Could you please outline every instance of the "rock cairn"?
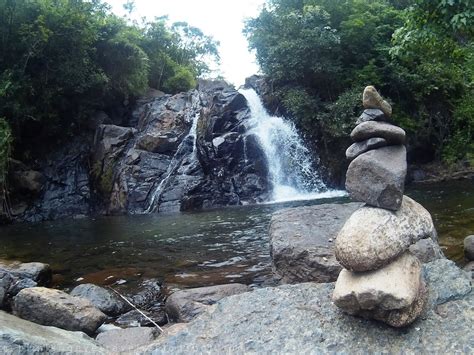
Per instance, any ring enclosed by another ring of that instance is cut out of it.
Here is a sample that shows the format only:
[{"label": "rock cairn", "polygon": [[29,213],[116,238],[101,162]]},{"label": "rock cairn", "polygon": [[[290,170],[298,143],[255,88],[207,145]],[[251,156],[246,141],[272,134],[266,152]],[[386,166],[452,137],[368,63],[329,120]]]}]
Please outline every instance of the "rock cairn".
[{"label": "rock cairn", "polygon": [[336,258],[344,268],[339,275],[333,295],[333,300],[336,305],[349,314],[376,319],[395,327],[402,327],[412,323],[421,313],[427,300],[427,289],[422,276],[421,262],[408,250],[411,245],[424,238],[436,238],[436,232],[430,214],[419,204],[403,194],[407,168],[404,130],[389,123],[392,111],[391,105],[381,97],[373,86],[367,86],[363,94],[363,105],[365,109],[357,121],[357,125],[350,135],[354,142],[346,151],[347,158],[351,160],[346,177],[346,188],[352,198],[367,203],[351,215],[337,236],[335,247]]}]

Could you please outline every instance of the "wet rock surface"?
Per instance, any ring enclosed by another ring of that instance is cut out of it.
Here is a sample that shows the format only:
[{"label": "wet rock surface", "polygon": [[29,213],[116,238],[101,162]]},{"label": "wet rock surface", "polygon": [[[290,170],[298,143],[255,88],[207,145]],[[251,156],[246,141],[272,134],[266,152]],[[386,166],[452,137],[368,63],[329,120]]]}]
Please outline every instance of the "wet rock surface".
[{"label": "wet rock surface", "polygon": [[169,296],[166,302],[166,311],[170,319],[170,320],[178,322],[188,322],[195,318],[199,315],[207,311],[211,305],[226,297],[250,291],[250,289],[247,285],[239,284],[229,284],[225,285],[221,285],[197,288],[177,291]]},{"label": "wet rock surface", "polygon": [[291,283],[312,281],[321,282],[328,282],[336,280],[341,268],[334,255],[334,245],[337,234],[351,214],[361,207],[362,203],[350,203],[346,204],[327,204],[316,206],[286,209],[273,214],[269,229],[271,253],[274,270],[282,278],[282,282]]},{"label": "wet rock surface", "polygon": [[86,299],[71,296],[64,292],[58,290],[41,287],[23,289],[15,297],[13,301],[13,314],[19,317],[42,325],[53,326],[67,330],[78,331],[82,331],[88,334],[92,334],[103,322],[107,317],[101,312],[91,303]]},{"label": "wet rock surface", "polygon": [[338,234],[335,245],[336,258],[346,269],[356,271],[367,271],[374,270],[389,263],[408,249],[411,245],[424,238],[436,238],[436,233],[430,213],[411,198],[404,196],[400,210],[394,211],[371,207],[362,207],[352,214]]},{"label": "wet rock surface", "polygon": [[[353,317],[342,312],[330,301],[335,284],[321,284],[309,283],[294,285],[285,285],[273,288],[265,288],[223,299],[202,315],[175,333],[157,340],[153,345],[142,348],[136,352],[144,353],[154,351],[154,354],[186,354],[199,352],[256,353],[339,353],[377,353],[381,351],[389,353],[399,353],[402,348],[404,352],[423,353],[469,353],[474,351],[474,342],[472,335],[474,293],[456,288],[451,288],[451,284],[466,284],[467,278],[454,264],[437,261],[424,265],[424,274],[437,275],[439,280],[435,282],[428,276],[428,292],[434,301],[421,318],[405,329],[397,329],[372,320]],[[437,289],[442,293],[449,293],[452,297],[448,303],[443,297],[438,297]]]}]

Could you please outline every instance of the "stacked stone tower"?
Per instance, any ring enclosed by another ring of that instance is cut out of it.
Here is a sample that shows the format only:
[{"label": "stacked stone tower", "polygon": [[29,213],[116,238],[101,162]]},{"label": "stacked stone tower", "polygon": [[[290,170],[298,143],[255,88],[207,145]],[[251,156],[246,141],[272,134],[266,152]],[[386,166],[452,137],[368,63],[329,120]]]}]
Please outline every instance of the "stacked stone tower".
[{"label": "stacked stone tower", "polygon": [[343,268],[337,280],[333,296],[334,303],[348,313],[382,321],[394,327],[400,327],[410,324],[422,313],[427,297],[427,289],[422,276],[422,269],[420,261],[408,251],[410,246],[423,238],[437,238],[430,214],[419,203],[404,195],[404,184],[407,168],[404,130],[389,123],[392,111],[391,107],[372,86],[367,86],[363,94],[363,104],[365,109],[350,136],[354,142],[346,151],[347,158],[351,160],[346,177],[346,189],[354,200],[365,202],[364,206],[351,215],[337,236],[335,248],[336,257]]}]

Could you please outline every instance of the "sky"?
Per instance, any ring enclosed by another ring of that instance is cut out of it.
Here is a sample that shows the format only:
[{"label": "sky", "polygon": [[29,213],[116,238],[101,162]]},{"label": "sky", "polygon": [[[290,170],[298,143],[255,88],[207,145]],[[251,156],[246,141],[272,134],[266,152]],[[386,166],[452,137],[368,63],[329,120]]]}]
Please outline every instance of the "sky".
[{"label": "sky", "polygon": [[[221,61],[220,67],[216,73],[221,75],[228,81],[237,86],[242,85],[246,77],[258,73],[259,69],[255,59],[255,55],[249,52],[248,43],[242,32],[245,18],[256,17],[265,0],[135,0],[135,9],[132,17],[138,19],[145,17],[150,20],[158,16],[168,15],[171,23],[178,21],[186,21],[191,25],[199,28],[206,34],[211,36],[220,43],[219,50]],[[125,15],[123,7],[125,0],[105,0],[111,5],[114,12],[119,15]]]}]

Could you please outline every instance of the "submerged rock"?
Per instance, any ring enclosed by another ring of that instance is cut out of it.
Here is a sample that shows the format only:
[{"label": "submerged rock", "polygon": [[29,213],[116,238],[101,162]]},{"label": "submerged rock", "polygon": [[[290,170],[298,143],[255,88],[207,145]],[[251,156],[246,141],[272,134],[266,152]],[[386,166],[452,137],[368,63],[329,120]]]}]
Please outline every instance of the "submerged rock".
[{"label": "submerged rock", "polygon": [[346,188],[352,198],[358,201],[362,201],[373,206],[394,210],[398,210],[401,206],[407,169],[406,150],[405,146],[391,146],[369,151],[360,155],[351,162],[347,171],[346,180]]},{"label": "submerged rock", "polygon": [[[408,353],[474,353],[474,340],[472,336],[474,293],[455,294],[458,299],[436,307],[429,307],[423,317],[415,321],[413,326],[403,329],[397,329],[365,319],[352,317],[339,310],[331,301],[334,284],[305,283],[258,289],[250,292],[223,299],[205,313],[175,333],[158,338],[155,344],[136,350],[140,353],[169,354],[210,353],[312,353],[324,354],[345,353],[398,353],[402,350]],[[440,282],[428,284],[429,293],[439,302],[433,290],[447,284],[469,282],[462,274],[453,275],[452,271],[456,266],[443,267],[439,261],[424,265],[424,269],[439,276]]]},{"label": "submerged rock", "polygon": [[386,146],[389,144],[384,138],[373,137],[366,140],[354,143],[346,150],[346,159],[352,160],[363,153],[367,152],[367,151]]},{"label": "submerged rock", "polygon": [[39,324],[58,327],[63,329],[75,331],[82,331],[91,335],[101,325],[107,317],[101,312],[88,300],[78,297],[73,297],[62,291],[40,287],[23,289],[15,296],[13,304],[13,314],[22,318]]},{"label": "submerged rock", "polygon": [[334,245],[337,234],[351,214],[361,207],[361,203],[348,203],[346,204],[327,204],[305,207],[300,207],[282,210],[273,214],[269,229],[270,241],[270,247],[274,271],[281,277],[283,282],[288,283],[304,282],[308,281],[325,282],[335,281],[340,272],[341,268],[334,255]]},{"label": "submerged rock", "polygon": [[385,122],[372,121],[368,121],[360,124],[354,128],[350,135],[354,142],[358,142],[366,140],[372,138],[377,137],[384,138],[388,143],[392,145],[401,144],[405,144],[405,131],[401,128],[390,124]]},{"label": "submerged rock", "polygon": [[112,330],[101,333],[97,336],[96,341],[105,348],[115,353],[119,353],[133,350],[137,348],[151,343],[158,336],[158,332],[156,328],[151,328],[146,327],[142,328],[132,328]]},{"label": "submerged rock", "polygon": [[72,332],[53,327],[48,327],[36,324],[26,320],[21,319],[7,313],[0,311],[0,345],[1,353],[5,355],[30,354],[66,354],[70,353],[93,354],[106,354],[106,350],[91,338],[81,332]]},{"label": "submerged rock", "polygon": [[344,225],[338,235],[335,244],[335,252],[337,260],[348,270],[357,271],[366,271],[375,270],[389,263],[407,250],[411,245],[424,238],[436,238],[436,231],[430,213],[419,204],[405,195],[400,210],[394,211],[371,207],[363,207],[354,212]]},{"label": "submerged rock", "polygon": [[247,285],[239,284],[227,284],[225,285],[221,285],[182,290],[175,292],[169,296],[166,302],[166,311],[170,319],[179,322],[188,322],[207,310],[209,306],[226,297],[250,291],[250,289]]},{"label": "submerged rock", "polygon": [[336,283],[332,299],[337,306],[350,314],[357,314],[362,310],[369,310],[374,313],[377,310],[385,311],[392,310],[397,310],[409,307],[413,304],[419,292],[421,281],[421,264],[418,259],[409,253],[405,253],[388,265],[374,271],[353,273],[343,268]]},{"label": "submerged rock", "polygon": [[84,298],[88,300],[96,307],[101,311],[106,314],[111,316],[115,316],[123,313],[131,309],[131,307],[117,295],[113,292],[96,285],[92,284],[82,284],[77,286],[71,291],[70,295]]}]

